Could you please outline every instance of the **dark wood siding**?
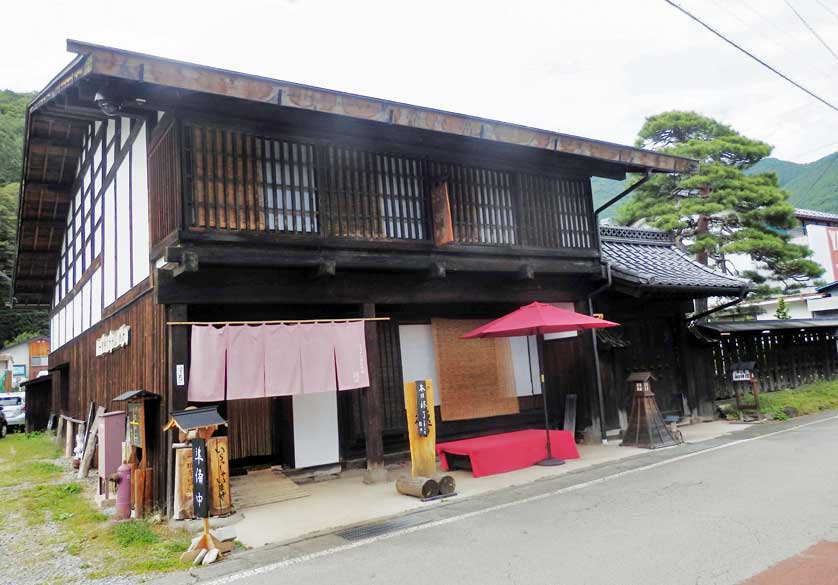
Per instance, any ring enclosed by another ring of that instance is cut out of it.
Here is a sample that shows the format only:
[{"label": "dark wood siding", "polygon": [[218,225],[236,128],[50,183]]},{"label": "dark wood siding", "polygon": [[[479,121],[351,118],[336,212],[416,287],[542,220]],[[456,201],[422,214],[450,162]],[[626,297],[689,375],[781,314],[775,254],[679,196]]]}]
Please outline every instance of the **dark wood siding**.
[{"label": "dark wood siding", "polygon": [[194,231],[223,230],[282,233],[298,237],[431,242],[430,185],[441,180],[447,183],[455,243],[507,247],[593,251],[596,247],[589,178],[542,175],[490,166],[464,165],[392,149],[375,151],[353,145],[239,129],[194,121],[183,122],[184,186],[187,226]]},{"label": "dark wood siding", "polygon": [[[50,366],[60,368],[53,377],[53,394],[59,396],[62,383],[68,388],[67,404],[60,411],[75,418],[84,419],[91,400],[110,411],[123,409],[125,405],[111,403],[114,397],[128,390],[143,389],[159,394],[161,399],[149,406],[148,435],[149,460],[154,472],[154,501],[163,508],[165,501],[164,475],[166,467],[165,440],[161,429],[168,409],[166,397],[167,392],[166,341],[165,307],[154,302],[152,291],[147,290],[132,302],[50,355]],[[95,356],[95,340],[102,335],[123,325],[131,326],[129,345],[99,357]]]},{"label": "dark wood siding", "polygon": [[735,391],[732,379],[731,364],[740,361],[757,361],[757,376],[761,391],[771,391],[797,387],[805,383],[822,379],[833,379],[838,377],[838,353],[835,334],[826,328],[816,330],[739,333],[721,338],[713,351],[716,398],[722,399],[732,397]]},{"label": "dark wood siding", "polygon": [[178,125],[172,117],[163,118],[152,134],[148,150],[149,225],[151,246],[157,244],[173,231],[181,227],[182,207],[181,184],[181,161],[179,156]]}]

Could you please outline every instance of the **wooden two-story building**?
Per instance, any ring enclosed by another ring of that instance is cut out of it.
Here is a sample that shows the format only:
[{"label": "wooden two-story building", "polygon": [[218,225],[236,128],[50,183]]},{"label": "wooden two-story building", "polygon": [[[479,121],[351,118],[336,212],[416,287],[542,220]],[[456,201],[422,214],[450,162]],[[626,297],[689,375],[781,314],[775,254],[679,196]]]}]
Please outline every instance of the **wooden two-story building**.
[{"label": "wooden two-story building", "polygon": [[[538,425],[541,395],[530,377],[536,357],[528,340],[514,340],[480,357],[457,338],[460,330],[534,300],[564,304],[586,312],[588,296],[607,282],[591,195],[591,176],[623,179],[627,173],[691,172],[695,161],[609,143],[70,41],[67,48],[77,55],[31,103],[27,116],[14,294],[20,305],[51,307],[52,410],[82,418],[91,400],[112,409],[111,399],[127,390],[142,389],[160,396],[152,405],[147,450],[154,471],[154,497],[159,506],[171,501],[172,439],[160,430],[170,411],[187,407],[190,372],[190,326],[172,323],[366,318],[390,318],[365,324],[370,387],[320,395],[315,403],[303,395],[219,401],[220,410],[228,420],[233,465],[264,461],[296,468],[325,461],[311,456],[312,449],[326,449],[335,461],[365,460],[374,477],[386,451],[404,449],[403,379],[434,378],[439,390],[437,435],[442,438]],[[562,411],[561,394],[594,375],[590,334],[562,336],[547,342],[548,402],[555,417]],[[579,396],[579,428],[598,434],[600,409],[595,391]],[[488,368],[499,371],[484,400],[469,382]],[[98,346],[96,341],[126,326],[131,332]]]}]

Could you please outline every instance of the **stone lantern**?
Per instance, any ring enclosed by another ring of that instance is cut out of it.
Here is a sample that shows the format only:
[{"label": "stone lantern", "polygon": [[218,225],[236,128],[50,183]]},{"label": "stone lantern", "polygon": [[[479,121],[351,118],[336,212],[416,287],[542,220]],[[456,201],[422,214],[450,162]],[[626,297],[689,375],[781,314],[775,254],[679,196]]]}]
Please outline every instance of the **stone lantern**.
[{"label": "stone lantern", "polygon": [[655,379],[651,372],[632,372],[627,379],[633,394],[631,413],[622,443],[623,446],[632,446],[652,449],[675,445],[678,443],[666,425],[658,408],[651,384]]}]

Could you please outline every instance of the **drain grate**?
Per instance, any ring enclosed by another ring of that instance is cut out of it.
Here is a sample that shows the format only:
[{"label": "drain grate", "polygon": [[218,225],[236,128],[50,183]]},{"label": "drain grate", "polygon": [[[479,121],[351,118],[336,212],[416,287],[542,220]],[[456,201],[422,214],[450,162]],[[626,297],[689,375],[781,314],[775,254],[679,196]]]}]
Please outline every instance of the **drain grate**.
[{"label": "drain grate", "polygon": [[364,525],[351,528],[337,532],[336,535],[348,541],[352,542],[374,537],[403,529],[428,523],[432,519],[415,514],[379,523]]}]

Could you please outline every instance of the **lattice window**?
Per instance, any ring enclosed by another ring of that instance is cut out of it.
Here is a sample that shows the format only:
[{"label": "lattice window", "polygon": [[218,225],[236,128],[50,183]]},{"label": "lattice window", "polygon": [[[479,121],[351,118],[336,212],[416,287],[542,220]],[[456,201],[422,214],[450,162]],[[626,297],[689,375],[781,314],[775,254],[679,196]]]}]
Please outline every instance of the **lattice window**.
[{"label": "lattice window", "polygon": [[184,151],[187,158],[186,186],[190,194],[191,224],[195,227],[226,229],[263,230],[294,233],[317,233],[320,228],[320,212],[315,149],[313,144],[268,138],[220,128],[189,126],[184,133]]},{"label": "lattice window", "polygon": [[487,244],[514,245],[518,240],[511,184],[512,176],[507,172],[467,166],[436,164],[433,172],[438,176],[448,177],[448,186],[455,240],[459,242]]},{"label": "lattice window", "polygon": [[329,149],[330,234],[336,236],[372,239],[399,239],[422,240],[427,237],[427,200],[424,186],[422,161],[401,157],[368,152],[345,147],[334,147]]},{"label": "lattice window", "polygon": [[560,179],[554,177],[525,174],[521,173],[520,178],[520,195],[524,245],[542,248],[593,248],[595,244],[592,203],[587,180]]}]

